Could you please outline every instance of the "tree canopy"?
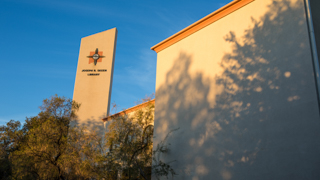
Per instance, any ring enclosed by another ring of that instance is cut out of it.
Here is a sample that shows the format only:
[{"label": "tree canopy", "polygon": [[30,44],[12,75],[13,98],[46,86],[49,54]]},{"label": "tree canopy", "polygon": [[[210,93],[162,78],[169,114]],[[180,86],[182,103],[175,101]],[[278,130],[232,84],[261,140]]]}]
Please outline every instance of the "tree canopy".
[{"label": "tree canopy", "polygon": [[19,179],[23,180],[36,179],[55,179],[59,180],[76,179],[151,179],[151,173],[156,177],[163,176],[176,175],[170,165],[157,160],[159,155],[168,151],[168,146],[164,143],[158,145],[153,151],[153,133],[154,105],[150,104],[145,108],[137,111],[130,115],[126,114],[120,116],[110,121],[104,137],[97,131],[90,131],[84,126],[71,126],[73,120],[76,120],[76,112],[80,105],[70,99],[59,97],[57,95],[43,101],[43,105],[40,107],[41,111],[38,116],[27,118],[22,127],[21,122],[12,120],[5,125],[0,127],[0,179]]}]

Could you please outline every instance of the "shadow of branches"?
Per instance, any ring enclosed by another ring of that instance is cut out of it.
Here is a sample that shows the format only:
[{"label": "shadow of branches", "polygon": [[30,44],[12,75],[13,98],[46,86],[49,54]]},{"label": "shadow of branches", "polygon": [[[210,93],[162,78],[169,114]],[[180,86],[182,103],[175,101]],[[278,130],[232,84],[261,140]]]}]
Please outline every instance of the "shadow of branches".
[{"label": "shadow of branches", "polygon": [[[223,71],[216,74],[215,78],[206,77],[202,72],[191,74],[190,69],[194,63],[206,63],[200,59],[194,59],[191,53],[181,51],[179,57],[176,58],[172,67],[166,74],[166,81],[156,91],[155,128],[155,143],[164,136],[172,129],[181,128],[168,139],[171,151],[164,157],[164,161],[178,160],[173,164],[173,168],[179,174],[178,179],[316,179],[320,179],[320,174],[317,170],[320,164],[319,153],[320,149],[319,136],[319,112],[317,102],[305,13],[303,1],[272,0],[267,12],[260,18],[252,18],[252,26],[244,31],[244,35],[240,37],[231,30],[225,33],[224,39],[232,47],[232,51],[225,53],[224,57],[218,61]],[[216,90],[213,98],[209,98],[212,88]]]}]

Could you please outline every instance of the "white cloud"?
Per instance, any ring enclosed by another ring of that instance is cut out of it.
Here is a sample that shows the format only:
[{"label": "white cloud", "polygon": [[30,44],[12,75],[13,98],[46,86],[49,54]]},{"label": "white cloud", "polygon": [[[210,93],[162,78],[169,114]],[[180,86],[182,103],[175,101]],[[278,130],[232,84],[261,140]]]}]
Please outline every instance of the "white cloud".
[{"label": "white cloud", "polygon": [[[140,53],[139,59],[135,60],[136,64],[133,65],[135,66],[129,66],[124,68],[124,72],[126,72],[126,73],[122,75],[121,79],[125,79],[129,82],[128,83],[137,85],[144,89],[154,89],[156,74],[156,54],[150,50],[141,50]],[[127,77],[122,77],[125,76]]]}]

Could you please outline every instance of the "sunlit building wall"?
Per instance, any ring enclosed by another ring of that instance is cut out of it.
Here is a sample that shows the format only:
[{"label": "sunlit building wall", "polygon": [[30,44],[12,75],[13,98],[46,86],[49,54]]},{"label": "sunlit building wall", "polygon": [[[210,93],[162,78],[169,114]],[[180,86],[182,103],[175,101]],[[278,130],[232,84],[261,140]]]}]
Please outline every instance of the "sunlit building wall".
[{"label": "sunlit building wall", "polygon": [[[207,16],[153,47],[157,54],[156,97],[155,106],[154,143],[161,141],[172,129],[180,128],[171,134],[167,140],[170,144],[170,152],[162,158],[166,162],[175,161],[171,164],[178,174],[174,179],[190,179],[194,180],[203,179],[227,180],[272,179],[320,179],[320,126],[316,71],[316,54],[312,48],[312,30],[310,25],[307,6],[309,2],[304,0],[235,0],[219,10]],[[320,7],[316,1],[311,1],[314,11]],[[314,21],[316,39],[319,31],[316,21],[317,17]]]},{"label": "sunlit building wall", "polygon": [[88,129],[98,131],[102,133],[105,131],[101,119],[108,116],[109,112],[111,95],[114,64],[117,35],[117,29],[113,28],[108,30],[85,37],[81,38],[81,44],[80,48],[73,96],[73,100],[80,104],[80,108],[77,112],[77,116],[76,120],[71,125],[86,126]]}]

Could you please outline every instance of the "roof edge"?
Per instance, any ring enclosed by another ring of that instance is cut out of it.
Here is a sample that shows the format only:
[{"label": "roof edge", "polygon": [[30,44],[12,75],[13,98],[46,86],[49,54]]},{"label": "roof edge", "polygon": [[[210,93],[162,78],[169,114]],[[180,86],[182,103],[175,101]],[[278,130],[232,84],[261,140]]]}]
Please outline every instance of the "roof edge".
[{"label": "roof edge", "polygon": [[141,108],[145,107],[150,104],[154,104],[155,103],[155,99],[148,101],[132,107],[125,110],[119,112],[115,114],[109,116],[102,119],[101,120],[105,122],[108,121],[113,118],[121,115],[127,114],[131,112],[135,111]]},{"label": "roof edge", "polygon": [[235,11],[248,4],[256,0],[235,0],[217,10],[213,12],[201,19],[192,24],[175,34],[164,40],[152,47],[151,46],[151,50],[153,50],[157,53],[166,48],[181,40],[194,33],[203,28]]}]

